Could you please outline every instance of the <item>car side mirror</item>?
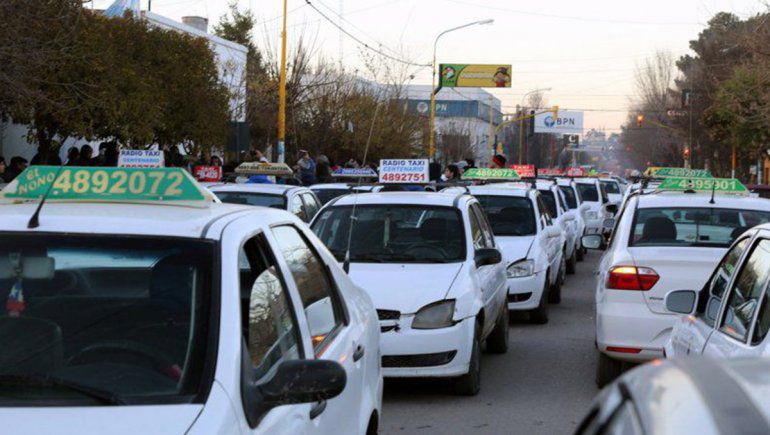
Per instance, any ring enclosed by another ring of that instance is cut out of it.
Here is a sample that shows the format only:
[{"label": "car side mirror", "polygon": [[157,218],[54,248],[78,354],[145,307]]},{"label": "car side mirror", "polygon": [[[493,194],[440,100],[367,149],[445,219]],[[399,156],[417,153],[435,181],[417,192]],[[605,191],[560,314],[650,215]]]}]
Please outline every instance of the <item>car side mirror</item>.
[{"label": "car side mirror", "polygon": [[592,235],[586,235],[581,238],[581,242],[584,247],[588,249],[597,250],[606,250],[606,243],[604,238],[602,235],[594,234]]},{"label": "car side mirror", "polygon": [[676,290],[668,293],[665,297],[665,306],[668,311],[681,314],[692,314],[694,311],[697,304],[698,292],[691,290]]},{"label": "car side mirror", "polygon": [[476,267],[480,267],[488,265],[493,265],[502,262],[502,256],[499,250],[495,248],[484,248],[480,249],[476,249],[474,257]]},{"label": "car side mirror", "polygon": [[580,205],[579,210],[581,213],[585,213],[586,211],[590,210],[590,205],[586,203],[584,203]]}]

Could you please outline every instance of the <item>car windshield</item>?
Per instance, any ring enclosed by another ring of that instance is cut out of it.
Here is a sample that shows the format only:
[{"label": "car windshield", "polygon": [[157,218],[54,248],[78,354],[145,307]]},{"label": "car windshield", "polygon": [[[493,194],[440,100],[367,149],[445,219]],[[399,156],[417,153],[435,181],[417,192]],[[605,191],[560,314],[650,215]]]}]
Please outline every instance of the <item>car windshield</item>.
[{"label": "car windshield", "polygon": [[541,196],[549,214],[553,218],[558,217],[555,196],[553,192],[549,190],[540,190]]},{"label": "car windshield", "polygon": [[574,189],[570,186],[558,186],[563,193],[566,200],[567,206],[571,209],[577,209],[577,200],[576,195]]},{"label": "car windshield", "polygon": [[749,210],[710,208],[687,208],[671,207],[669,208],[645,208],[637,209],[634,220],[634,224],[629,246],[678,246],[729,247],[736,238],[751,227],[770,221],[770,212]]},{"label": "car windshield", "polygon": [[484,195],[475,195],[481,204],[493,229],[493,233],[497,236],[519,236],[534,235],[536,232],[536,227],[532,203],[529,198],[523,197]]},{"label": "car windshield", "polygon": [[215,195],[224,203],[269,207],[280,209],[287,209],[286,198],[282,195],[248,192],[215,192]]},{"label": "car windshield", "polygon": [[339,261],[343,261],[348,243],[350,239],[350,260],[355,262],[398,263],[431,263],[458,262],[465,260],[464,230],[459,211],[449,207],[391,204],[393,205],[358,205],[355,210],[355,217],[352,235],[348,235],[353,206],[339,206],[324,210],[313,224],[313,230],[332,252]]},{"label": "car windshield", "polygon": [[580,198],[582,202],[599,202],[599,193],[595,185],[596,184],[591,184],[577,183],[577,187]]},{"label": "car windshield", "polygon": [[212,272],[214,244],[206,241],[148,237],[0,234],[0,289],[5,292],[5,313],[0,318],[0,406],[18,406],[20,402],[40,406],[48,403],[82,405],[149,403],[188,403],[204,390],[204,371],[210,368],[209,327],[211,316]]},{"label": "car windshield", "polygon": [[600,181],[601,184],[604,188],[607,194],[621,194],[620,189],[618,183],[614,181]]},{"label": "car windshield", "polygon": [[323,205],[334,199],[352,192],[351,190],[346,188],[333,188],[331,189],[326,188],[322,189],[311,189]]}]

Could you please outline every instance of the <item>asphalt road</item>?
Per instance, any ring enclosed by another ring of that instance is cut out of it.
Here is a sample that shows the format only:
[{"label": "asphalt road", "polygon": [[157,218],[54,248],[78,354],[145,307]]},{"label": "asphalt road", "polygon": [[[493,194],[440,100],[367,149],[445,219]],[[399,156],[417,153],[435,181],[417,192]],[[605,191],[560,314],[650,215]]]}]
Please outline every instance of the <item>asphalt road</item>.
[{"label": "asphalt road", "polygon": [[482,354],[482,391],[475,397],[456,397],[443,382],[427,380],[386,380],[382,420],[380,434],[528,434],[568,434],[574,431],[598,391],[594,383],[596,352],[594,348],[594,335],[595,325],[593,304],[594,272],[600,254],[590,252],[585,261],[578,263],[576,275],[569,275],[562,291],[562,303],[549,308],[549,323],[542,325],[529,325],[525,316],[517,316],[511,320],[511,340],[508,353],[503,355]]}]

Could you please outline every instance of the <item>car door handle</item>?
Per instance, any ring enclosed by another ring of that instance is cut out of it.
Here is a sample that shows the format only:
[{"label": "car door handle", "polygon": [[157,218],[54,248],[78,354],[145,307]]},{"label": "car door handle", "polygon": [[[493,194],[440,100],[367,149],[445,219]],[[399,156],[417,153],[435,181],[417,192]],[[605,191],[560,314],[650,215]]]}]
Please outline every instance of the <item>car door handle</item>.
[{"label": "car door handle", "polygon": [[317,417],[321,414],[323,413],[327,406],[327,402],[328,401],[324,400],[314,404],[310,411],[309,416],[311,420],[315,419]]},{"label": "car door handle", "polygon": [[358,345],[353,353],[352,357],[354,362],[358,361],[363,357],[365,353],[365,349],[362,345]]}]

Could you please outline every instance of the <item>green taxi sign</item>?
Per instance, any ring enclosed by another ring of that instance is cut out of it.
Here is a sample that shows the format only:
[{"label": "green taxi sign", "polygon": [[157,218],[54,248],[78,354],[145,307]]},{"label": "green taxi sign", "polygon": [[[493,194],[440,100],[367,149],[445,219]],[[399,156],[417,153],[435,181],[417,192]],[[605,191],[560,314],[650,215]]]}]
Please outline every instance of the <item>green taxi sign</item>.
[{"label": "green taxi sign", "polygon": [[462,179],[469,180],[509,180],[513,181],[521,179],[519,175],[514,169],[504,168],[470,168],[465,171],[462,176]]},{"label": "green taxi sign", "polygon": [[658,178],[667,178],[671,177],[680,178],[713,178],[712,174],[708,170],[700,169],[672,168],[665,167],[657,168],[652,172],[652,176]]},{"label": "green taxi sign", "polygon": [[36,200],[45,196],[50,189],[47,200],[52,201],[123,202],[172,202],[176,204],[195,205],[208,204],[212,198],[192,177],[189,173],[180,168],[139,168],[30,166],[2,191],[0,197],[9,199]]},{"label": "green taxi sign", "polygon": [[748,190],[738,179],[714,178],[693,178],[671,177],[663,180],[660,185],[656,188],[656,191],[679,191],[714,192],[737,194],[749,194]]}]

